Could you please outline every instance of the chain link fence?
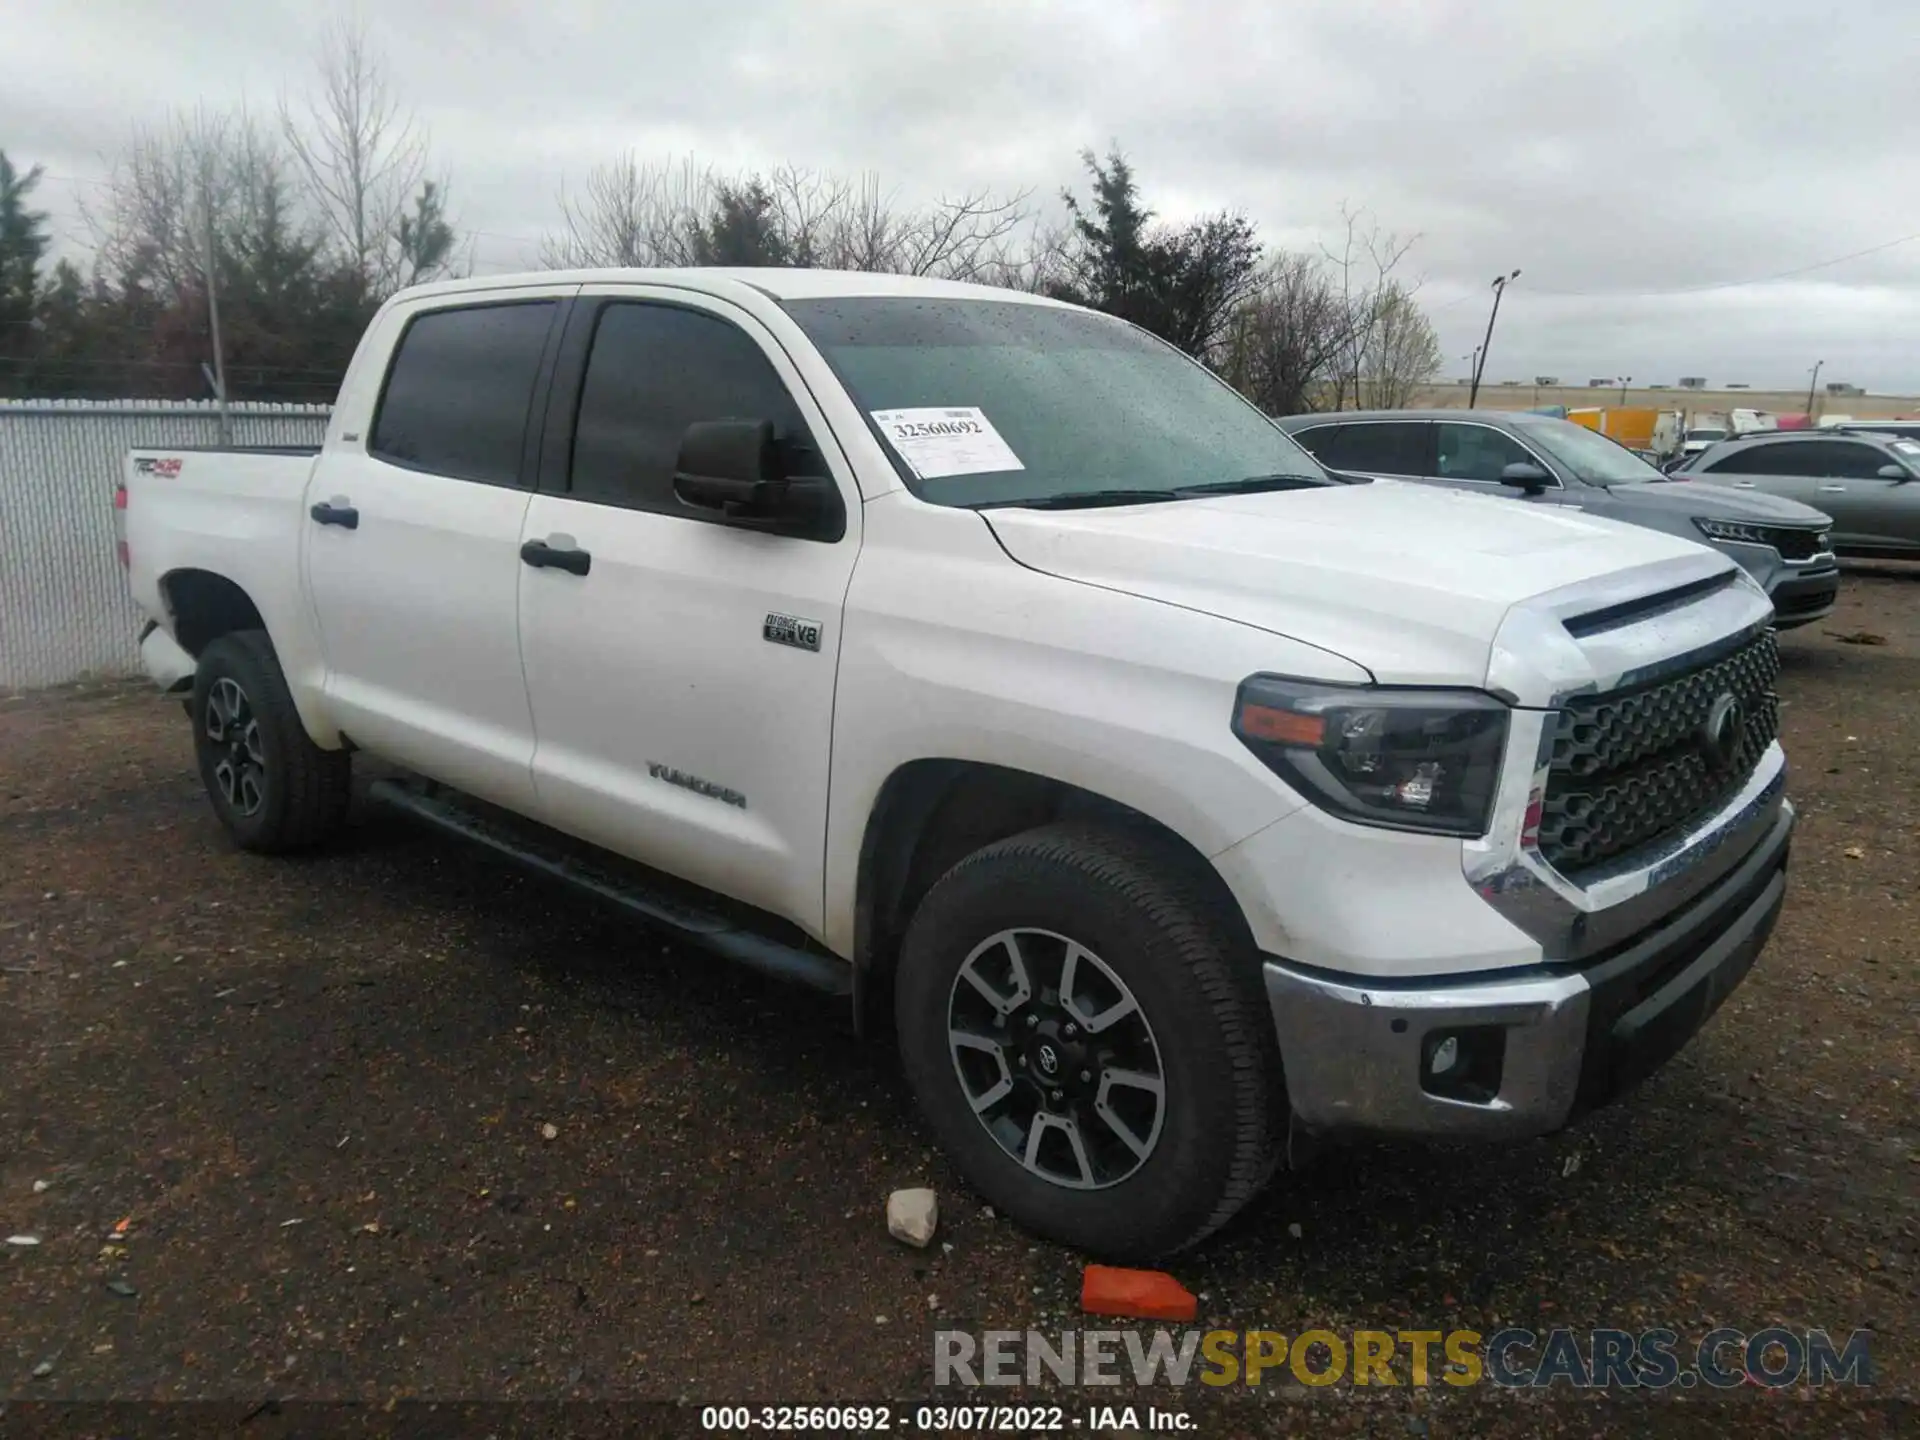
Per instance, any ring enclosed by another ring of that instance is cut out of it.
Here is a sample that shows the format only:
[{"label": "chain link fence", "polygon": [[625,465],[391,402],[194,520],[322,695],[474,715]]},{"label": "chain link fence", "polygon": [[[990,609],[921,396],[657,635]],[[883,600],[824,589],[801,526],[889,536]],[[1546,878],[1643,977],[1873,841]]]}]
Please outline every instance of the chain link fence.
[{"label": "chain link fence", "polygon": [[[219,412],[212,402],[0,400],[0,689],[34,687],[137,672],[139,615],[130,600],[125,573],[115,556],[112,499],[126,453],[130,448],[219,444]],[[233,443],[244,445],[319,445],[324,436],[329,410],[326,406],[239,403],[229,406]]]}]

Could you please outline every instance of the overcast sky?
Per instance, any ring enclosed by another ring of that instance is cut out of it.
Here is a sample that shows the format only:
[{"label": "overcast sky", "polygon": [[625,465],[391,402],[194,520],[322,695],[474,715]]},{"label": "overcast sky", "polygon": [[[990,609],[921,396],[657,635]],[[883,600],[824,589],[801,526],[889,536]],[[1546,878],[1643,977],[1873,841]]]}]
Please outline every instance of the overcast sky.
[{"label": "overcast sky", "polygon": [[[426,123],[483,271],[520,267],[557,220],[556,191],[623,149],[720,163],[876,171],[908,199],[985,184],[1047,196],[1077,179],[1077,152],[1117,140],[1134,161],[1150,202],[1170,216],[1243,208],[1271,242],[1308,248],[1335,235],[1342,203],[1365,208],[1384,228],[1421,236],[1407,263],[1442,337],[1447,374],[1461,374],[1485,324],[1491,276],[1521,267],[1501,312],[1487,379],[1619,375],[1668,383],[1682,373],[1791,388],[1823,359],[1822,379],[1920,393],[1920,18],[1913,1],[1629,0],[1576,8],[1534,0],[1064,0],[723,0],[669,5],[647,0],[386,0],[362,7],[368,30]],[[87,238],[79,211],[132,127],[192,104],[271,106],[279,91],[307,83],[328,0],[0,0],[0,149],[51,174],[39,194],[67,248]]]}]

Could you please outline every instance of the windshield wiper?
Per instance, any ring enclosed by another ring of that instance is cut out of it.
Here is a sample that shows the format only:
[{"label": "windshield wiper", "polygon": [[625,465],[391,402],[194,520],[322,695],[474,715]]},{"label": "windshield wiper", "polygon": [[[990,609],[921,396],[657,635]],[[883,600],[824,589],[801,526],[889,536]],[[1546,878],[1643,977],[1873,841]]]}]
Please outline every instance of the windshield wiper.
[{"label": "windshield wiper", "polygon": [[1166,502],[1182,498],[1183,492],[1177,490],[1109,488],[984,502],[971,507],[976,509],[999,508],[1070,509]]},{"label": "windshield wiper", "polygon": [[1328,482],[1324,477],[1293,473],[1275,473],[1245,477],[1239,479],[1179,487],[1175,493],[1182,497],[1209,495],[1244,494],[1326,486]]}]

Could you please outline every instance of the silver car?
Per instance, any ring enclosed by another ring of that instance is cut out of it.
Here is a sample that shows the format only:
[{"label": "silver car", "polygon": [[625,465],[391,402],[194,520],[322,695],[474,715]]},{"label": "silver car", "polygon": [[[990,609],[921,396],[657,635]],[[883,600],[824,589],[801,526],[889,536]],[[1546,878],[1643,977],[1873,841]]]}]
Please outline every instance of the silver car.
[{"label": "silver car", "polygon": [[1576,424],[1543,414],[1473,410],[1326,412],[1285,417],[1276,422],[1328,469],[1351,478],[1394,478],[1508,496],[1529,502],[1573,507],[1597,516],[1683,536],[1718,548],[1748,571],[1774,601],[1776,627],[1782,630],[1820,620],[1834,608],[1841,576],[1827,534],[1829,515],[1801,503],[1662,474],[1622,444]]},{"label": "silver car", "polygon": [[1844,430],[1760,431],[1712,446],[1674,472],[1675,478],[1696,478],[1738,490],[1763,493],[1814,505],[1832,517],[1834,546],[1842,554],[1883,558],[1920,559],[1920,442],[1901,435]]}]

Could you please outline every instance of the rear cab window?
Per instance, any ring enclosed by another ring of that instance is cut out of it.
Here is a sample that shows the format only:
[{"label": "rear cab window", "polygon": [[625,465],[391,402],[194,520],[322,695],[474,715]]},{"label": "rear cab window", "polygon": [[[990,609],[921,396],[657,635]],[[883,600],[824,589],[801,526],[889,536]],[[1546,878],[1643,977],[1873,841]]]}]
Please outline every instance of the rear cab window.
[{"label": "rear cab window", "polygon": [[391,359],[368,443],[370,455],[409,468],[488,484],[517,485],[521,480],[527,419],[558,301],[543,298],[424,311],[409,320]]}]

